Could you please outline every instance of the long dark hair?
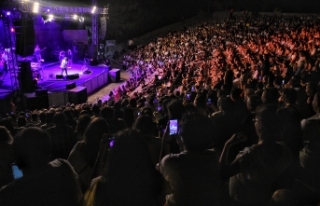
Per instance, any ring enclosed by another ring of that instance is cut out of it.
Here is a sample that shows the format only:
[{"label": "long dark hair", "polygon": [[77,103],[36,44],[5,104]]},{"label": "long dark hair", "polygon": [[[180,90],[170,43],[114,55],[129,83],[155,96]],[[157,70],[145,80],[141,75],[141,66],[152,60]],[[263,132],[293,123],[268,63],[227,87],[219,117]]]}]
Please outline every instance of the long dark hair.
[{"label": "long dark hair", "polygon": [[100,142],[102,138],[105,133],[109,133],[109,127],[107,121],[102,118],[94,118],[89,124],[84,134],[84,139],[85,145],[84,149],[85,155],[84,159],[85,158],[87,162],[87,164],[93,167],[95,163],[99,150],[100,146]]},{"label": "long dark hair", "polygon": [[[107,159],[107,168],[105,176],[107,180],[105,187],[105,191],[107,194],[104,201],[108,201],[110,204],[115,203],[121,205],[125,205],[130,203],[135,205],[137,202],[146,203],[152,201],[155,196],[157,187],[157,172],[153,165],[145,139],[142,137],[140,133],[131,129],[125,129],[115,135],[113,148],[112,146],[109,151]],[[146,206],[151,204],[142,204]],[[124,196],[127,198],[119,198]]]}]

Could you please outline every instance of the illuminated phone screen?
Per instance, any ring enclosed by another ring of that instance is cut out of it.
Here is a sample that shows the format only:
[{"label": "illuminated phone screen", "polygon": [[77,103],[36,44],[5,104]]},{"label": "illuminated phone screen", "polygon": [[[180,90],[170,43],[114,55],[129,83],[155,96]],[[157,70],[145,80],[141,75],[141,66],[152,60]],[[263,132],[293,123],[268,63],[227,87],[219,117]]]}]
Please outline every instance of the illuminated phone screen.
[{"label": "illuminated phone screen", "polygon": [[178,120],[176,119],[174,120],[170,120],[169,125],[169,135],[177,134],[178,132]]},{"label": "illuminated phone screen", "polygon": [[12,171],[14,179],[18,179],[24,176],[23,175],[23,174],[21,170],[19,169],[17,165],[13,164],[12,165]]}]

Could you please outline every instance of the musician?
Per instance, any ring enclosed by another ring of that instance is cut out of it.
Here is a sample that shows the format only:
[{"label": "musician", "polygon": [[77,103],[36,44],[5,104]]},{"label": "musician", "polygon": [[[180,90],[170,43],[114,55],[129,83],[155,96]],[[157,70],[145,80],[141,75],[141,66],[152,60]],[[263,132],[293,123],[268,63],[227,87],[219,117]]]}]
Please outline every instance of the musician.
[{"label": "musician", "polygon": [[63,50],[62,49],[59,53],[59,61],[61,64],[63,60],[66,56],[66,52]]},{"label": "musician", "polygon": [[73,62],[73,54],[71,50],[69,48],[67,51],[68,65],[69,66],[71,66]]},{"label": "musician", "polygon": [[8,69],[8,62],[9,56],[8,55],[8,51],[6,48],[1,56],[1,60],[3,64],[3,68],[6,73],[7,73]]},{"label": "musician", "polygon": [[41,54],[41,50],[39,46],[40,45],[36,45],[36,46],[34,50],[34,55],[36,59],[37,62],[40,63],[41,63],[42,59]]},{"label": "musician", "polygon": [[60,69],[61,67],[61,75],[63,75],[64,70],[65,72],[67,77],[68,73],[67,75],[68,59],[67,57],[64,57],[61,62]]}]

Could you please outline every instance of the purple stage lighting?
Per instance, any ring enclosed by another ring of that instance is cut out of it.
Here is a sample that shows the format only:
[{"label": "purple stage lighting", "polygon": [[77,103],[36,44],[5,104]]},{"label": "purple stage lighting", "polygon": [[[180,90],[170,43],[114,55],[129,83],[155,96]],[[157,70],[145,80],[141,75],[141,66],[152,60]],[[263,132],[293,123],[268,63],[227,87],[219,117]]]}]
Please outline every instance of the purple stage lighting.
[{"label": "purple stage lighting", "polygon": [[7,16],[11,15],[11,13],[12,12],[8,11],[6,13]]}]

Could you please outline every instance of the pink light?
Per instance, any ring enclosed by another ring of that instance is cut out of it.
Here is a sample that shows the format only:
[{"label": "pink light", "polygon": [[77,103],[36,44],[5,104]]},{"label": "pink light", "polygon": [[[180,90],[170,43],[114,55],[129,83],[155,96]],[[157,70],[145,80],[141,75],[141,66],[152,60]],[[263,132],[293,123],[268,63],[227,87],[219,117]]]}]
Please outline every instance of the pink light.
[{"label": "pink light", "polygon": [[16,31],[14,30],[16,29],[12,28],[9,30],[13,33]]}]

